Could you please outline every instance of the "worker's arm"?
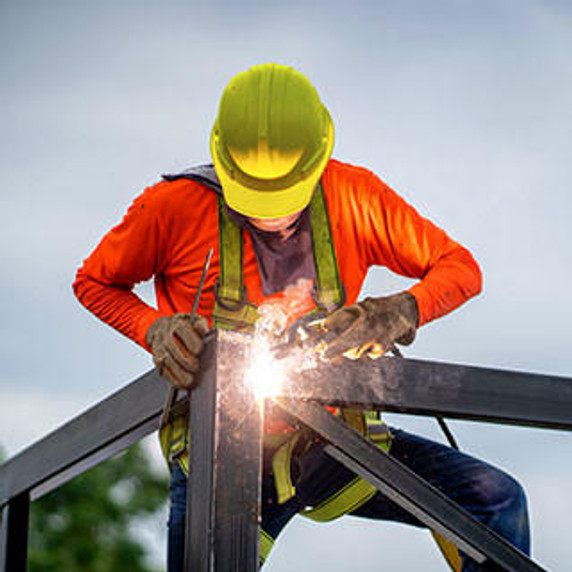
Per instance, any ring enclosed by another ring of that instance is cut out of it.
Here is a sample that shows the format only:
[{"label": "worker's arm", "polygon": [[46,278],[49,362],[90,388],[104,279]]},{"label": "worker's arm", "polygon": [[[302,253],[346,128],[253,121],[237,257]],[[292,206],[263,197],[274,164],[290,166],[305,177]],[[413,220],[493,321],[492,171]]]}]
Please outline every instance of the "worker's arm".
[{"label": "worker's arm", "polygon": [[418,321],[419,326],[450,312],[481,291],[482,279],[480,268],[469,251],[451,238],[440,228],[422,216],[400,196],[372,175],[368,185],[362,189],[367,206],[362,212],[366,229],[365,237],[369,265],[384,265],[398,274],[421,279],[407,291],[416,299],[419,314]]},{"label": "worker's arm", "polygon": [[134,201],[120,224],[107,233],[94,251],[85,261],[77,273],[73,288],[78,300],[91,312],[103,321],[145,348],[149,349],[145,337],[150,327],[161,315],[158,311],[147,304],[132,291],[134,284],[147,280],[161,271],[165,263],[162,245],[166,238],[154,196],[154,188],[149,188]]},{"label": "worker's arm", "polygon": [[133,285],[173,270],[172,255],[180,250],[180,244],[174,244],[171,230],[181,224],[193,234],[195,217],[179,217],[181,212],[189,212],[188,204],[181,203],[181,197],[189,201],[189,192],[162,183],[148,189],[134,201],[121,223],[108,233],[78,271],[74,285],[74,290],[80,302],[101,320],[149,350],[159,373],[177,387],[190,387],[194,381],[194,375],[199,365],[198,357],[203,347],[202,338],[209,330],[207,322],[204,318],[184,313],[165,315],[148,305],[133,292]]},{"label": "worker's arm", "polygon": [[341,177],[347,176],[340,186],[345,189],[343,207],[339,212],[348,237],[354,240],[356,261],[364,268],[376,265],[384,266],[400,274],[420,280],[407,291],[397,295],[367,299],[339,310],[314,325],[324,331],[328,343],[323,355],[328,358],[333,358],[351,349],[354,356],[359,356],[369,348],[376,347],[376,352],[386,351],[396,343],[411,343],[419,326],[452,311],[481,290],[481,275],[479,267],[468,250],[453,240],[441,229],[424,217],[372,173],[364,169],[341,167]]}]

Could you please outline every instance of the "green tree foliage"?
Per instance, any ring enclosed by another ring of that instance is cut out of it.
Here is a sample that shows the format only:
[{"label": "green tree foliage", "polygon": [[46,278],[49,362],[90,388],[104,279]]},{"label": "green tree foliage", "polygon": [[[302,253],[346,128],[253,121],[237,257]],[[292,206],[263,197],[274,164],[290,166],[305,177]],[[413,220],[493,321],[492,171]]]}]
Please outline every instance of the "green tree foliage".
[{"label": "green tree foliage", "polygon": [[133,533],[133,525],[137,520],[156,514],[166,501],[168,492],[168,481],[165,476],[156,474],[141,446],[135,445],[122,454],[90,470],[31,504],[29,559],[28,571],[33,572],[114,572],[118,571],[141,572],[152,572],[145,561],[146,549]]}]

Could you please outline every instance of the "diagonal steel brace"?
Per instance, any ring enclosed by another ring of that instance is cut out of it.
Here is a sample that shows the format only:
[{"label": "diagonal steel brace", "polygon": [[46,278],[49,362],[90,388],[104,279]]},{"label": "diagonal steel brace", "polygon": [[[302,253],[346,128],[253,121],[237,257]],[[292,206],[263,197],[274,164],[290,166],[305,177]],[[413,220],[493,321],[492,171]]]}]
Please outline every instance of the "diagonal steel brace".
[{"label": "diagonal steel brace", "polygon": [[514,547],[475,519],[467,512],[415,473],[364,438],[360,434],[317,404],[293,399],[276,399],[280,407],[317,433],[329,443],[326,452],[358,475],[366,480],[400,506],[412,514],[429,527],[450,540],[487,570],[506,570],[512,572],[539,572],[544,570]]}]

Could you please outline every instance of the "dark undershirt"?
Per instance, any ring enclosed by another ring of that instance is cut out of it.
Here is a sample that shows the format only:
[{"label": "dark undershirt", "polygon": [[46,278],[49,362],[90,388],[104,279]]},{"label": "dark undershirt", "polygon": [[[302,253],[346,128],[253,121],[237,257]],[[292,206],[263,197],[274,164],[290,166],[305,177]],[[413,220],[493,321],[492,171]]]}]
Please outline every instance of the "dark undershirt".
[{"label": "dark undershirt", "polygon": [[295,284],[300,279],[315,280],[315,271],[312,244],[309,208],[304,209],[299,217],[288,229],[294,228],[294,232],[284,240],[280,232],[270,232],[261,230],[251,224],[247,217],[227,207],[227,211],[231,220],[248,232],[251,238],[262,281],[263,295],[270,295],[282,291],[287,287]]}]

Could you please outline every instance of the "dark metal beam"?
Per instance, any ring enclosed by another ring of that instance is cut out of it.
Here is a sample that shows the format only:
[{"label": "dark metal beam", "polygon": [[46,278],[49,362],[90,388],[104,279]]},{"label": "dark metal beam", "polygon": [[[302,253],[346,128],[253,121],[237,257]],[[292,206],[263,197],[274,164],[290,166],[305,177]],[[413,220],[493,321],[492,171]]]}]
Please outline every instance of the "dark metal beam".
[{"label": "dark metal beam", "polygon": [[[327,403],[373,409],[571,430],[572,426],[572,380],[568,378],[407,359],[383,358],[377,361],[343,362],[339,364],[321,364],[316,368],[297,374],[284,393]],[[193,541],[207,561],[220,553],[229,538],[239,538],[225,554],[229,562],[238,562],[235,550],[243,550],[241,558],[247,558],[237,567],[223,570],[246,570],[244,562],[258,560],[247,547],[256,534],[252,524],[255,478],[260,479],[260,453],[251,448],[260,446],[259,428],[247,424],[247,415],[237,417],[229,413],[248,409],[253,402],[251,396],[239,395],[233,384],[241,384],[246,348],[250,346],[247,337],[218,331],[206,344],[203,379],[215,379],[218,404],[213,413],[213,387],[207,382],[199,384],[194,401],[205,404],[206,409],[193,405],[196,424],[193,434],[194,450],[205,458],[194,465],[196,483],[204,482],[209,489],[210,504],[201,504],[202,489],[197,486],[189,496],[196,511],[212,522],[207,533]],[[0,466],[0,503],[4,523],[8,523],[12,505],[18,499],[37,498],[90,467],[114,455],[156,429],[169,386],[152,370],[96,405]],[[248,455],[258,460],[252,462],[252,472],[246,471]],[[232,396],[231,404],[220,406],[228,396]],[[221,513],[218,507],[230,507],[230,513]],[[1,541],[6,542],[6,524],[3,528]],[[214,466],[209,474],[209,454]],[[214,463],[214,459],[224,459],[223,463]],[[250,515],[244,521],[240,514]]]},{"label": "dark metal beam", "polygon": [[[353,362],[345,360],[339,365],[325,364],[297,375],[285,393],[329,403],[408,413],[572,430],[572,380],[568,378],[408,359],[383,358],[376,361],[364,360]],[[33,500],[96,463],[112,456],[157,428],[159,417],[169,386],[152,370],[34,444],[0,466],[0,506],[19,493],[30,490]]]},{"label": "dark metal beam", "polygon": [[[34,499],[99,462],[114,455],[158,428],[159,417],[169,386],[152,370],[46,436],[0,466],[0,506],[13,497],[25,491],[30,491]],[[60,479],[62,471],[68,472]],[[33,488],[42,485],[36,492]]]},{"label": "dark metal beam", "polygon": [[152,433],[157,430],[157,417],[156,415],[145,423],[135,427],[121,437],[105,446],[94,450],[92,454],[73,464],[69,468],[54,475],[31,490],[31,500],[35,501],[51,491],[63,485],[69,481],[110,458],[118,454]]},{"label": "dark metal beam", "polygon": [[356,361],[344,360],[338,364],[320,363],[318,367],[297,373],[291,383],[284,390],[284,397],[291,395],[324,403],[423,415],[436,415],[444,417],[567,430],[572,430],[572,378],[419,360],[385,357],[378,360],[363,359]]},{"label": "dark metal beam", "polygon": [[214,344],[208,346],[202,360],[204,366],[198,386],[192,391],[190,410],[190,477],[188,483],[185,570],[196,572],[254,572],[258,570],[259,554],[259,523],[262,456],[262,414],[254,395],[252,385],[244,382],[244,373],[250,347],[239,334],[220,331]]},{"label": "dark metal beam", "polygon": [[365,439],[361,435],[318,405],[295,400],[280,399],[278,403],[285,411],[298,419],[328,441],[327,453],[368,481],[399,505],[430,527],[450,540],[479,563],[488,566],[492,564],[511,572],[541,572],[543,569],[486,527],[408,468]]},{"label": "dark metal beam", "polygon": [[1,510],[0,541],[0,572],[26,572],[27,568],[29,513],[30,500],[28,494],[24,492],[11,499]]}]

